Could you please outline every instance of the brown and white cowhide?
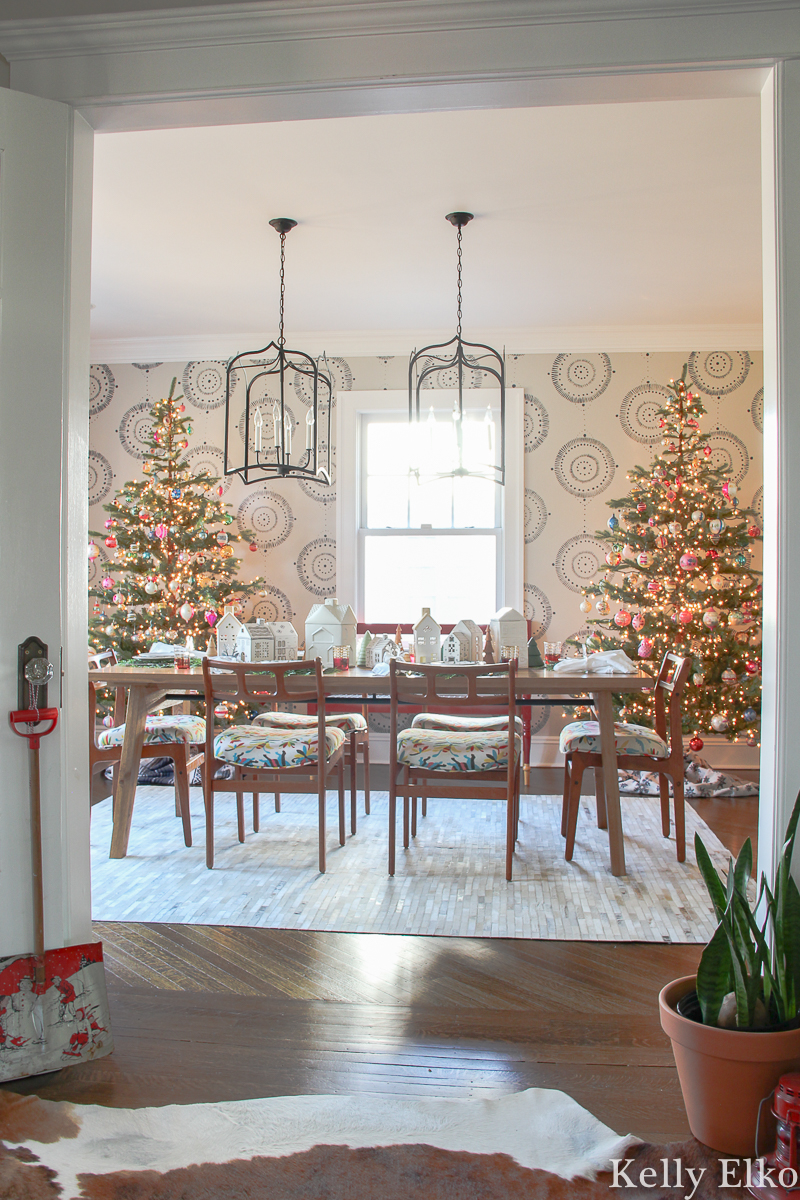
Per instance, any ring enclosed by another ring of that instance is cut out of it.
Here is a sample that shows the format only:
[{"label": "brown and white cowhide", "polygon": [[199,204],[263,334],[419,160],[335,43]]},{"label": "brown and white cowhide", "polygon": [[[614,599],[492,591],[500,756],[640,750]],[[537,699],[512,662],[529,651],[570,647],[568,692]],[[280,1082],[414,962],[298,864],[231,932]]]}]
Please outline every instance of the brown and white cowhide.
[{"label": "brown and white cowhide", "polygon": [[[588,1200],[607,1195],[658,1196],[660,1191],[609,1191],[611,1159],[633,1159],[638,1167],[660,1159],[631,1136],[620,1137],[562,1092],[531,1088],[512,1095],[482,1100],[339,1096],[304,1096],[157,1108],[129,1109],[53,1103],[0,1090],[0,1200],[339,1200]],[[695,1192],[695,1200],[717,1194],[702,1187]],[[667,1194],[677,1197],[690,1193],[670,1188]],[[627,1173],[639,1182],[634,1167]]]}]

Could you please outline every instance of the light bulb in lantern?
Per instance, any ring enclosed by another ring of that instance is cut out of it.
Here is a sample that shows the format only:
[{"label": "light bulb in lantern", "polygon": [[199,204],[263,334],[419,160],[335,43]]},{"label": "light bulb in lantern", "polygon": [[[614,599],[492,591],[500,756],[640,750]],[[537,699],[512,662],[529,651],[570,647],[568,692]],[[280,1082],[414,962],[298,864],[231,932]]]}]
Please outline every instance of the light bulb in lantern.
[{"label": "light bulb in lantern", "polygon": [[260,407],[256,407],[253,421],[254,429],[254,449],[256,454],[260,454],[262,449],[263,419]]}]

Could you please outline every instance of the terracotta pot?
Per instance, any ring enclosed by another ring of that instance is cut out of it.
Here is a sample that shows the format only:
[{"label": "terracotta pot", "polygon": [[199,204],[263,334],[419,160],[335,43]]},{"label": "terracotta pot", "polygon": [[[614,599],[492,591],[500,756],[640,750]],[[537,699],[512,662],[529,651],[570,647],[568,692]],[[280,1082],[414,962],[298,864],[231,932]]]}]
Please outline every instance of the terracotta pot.
[{"label": "terracotta pot", "polygon": [[[760,1101],[774,1090],[781,1075],[800,1068],[800,1029],[771,1032],[750,1032],[715,1028],[687,1019],[676,1011],[677,1000],[696,987],[696,977],[688,976],[670,982],[659,995],[661,1026],[670,1038],[690,1128],[696,1138],[713,1149],[731,1156],[752,1157],[755,1151],[756,1128]],[[774,1148],[775,1128],[769,1104],[762,1108],[758,1152],[762,1154]]]}]

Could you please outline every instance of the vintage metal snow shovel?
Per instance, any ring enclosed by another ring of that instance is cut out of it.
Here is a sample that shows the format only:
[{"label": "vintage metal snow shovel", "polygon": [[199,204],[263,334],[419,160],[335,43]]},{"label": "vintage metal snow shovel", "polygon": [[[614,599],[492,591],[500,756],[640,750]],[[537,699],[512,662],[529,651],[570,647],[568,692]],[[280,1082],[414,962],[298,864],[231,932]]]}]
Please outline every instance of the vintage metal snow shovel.
[{"label": "vintage metal snow shovel", "polygon": [[[19,736],[28,739],[31,824],[34,930],[34,953],[24,956],[0,958],[0,1080],[10,1080],[50,1071],[110,1053],[113,1048],[110,1026],[101,942],[45,951],[39,765],[39,741],[57,727],[58,708],[47,708],[47,685],[54,671],[47,659],[47,647],[36,638],[30,638],[20,646],[20,698],[24,697],[23,678],[28,689],[28,705],[8,714],[11,728]],[[43,691],[43,707],[38,707],[39,694]]]}]

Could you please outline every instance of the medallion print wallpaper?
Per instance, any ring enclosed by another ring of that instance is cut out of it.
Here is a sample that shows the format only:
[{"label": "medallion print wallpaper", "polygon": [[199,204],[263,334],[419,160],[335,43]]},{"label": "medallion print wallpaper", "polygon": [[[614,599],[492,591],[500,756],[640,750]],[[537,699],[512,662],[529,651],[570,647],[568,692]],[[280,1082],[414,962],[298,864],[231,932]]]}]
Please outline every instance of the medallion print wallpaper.
[{"label": "medallion print wallpaper", "polygon": [[[688,362],[690,379],[708,410],[703,424],[714,448],[714,460],[737,482],[742,503],[762,512],[762,355],[745,351],[689,350],[682,352],[507,355],[507,384],[524,390],[525,612],[536,635],[564,639],[584,628],[579,606],[581,586],[596,576],[605,556],[594,534],[611,515],[606,502],[627,492],[626,472],[635,464],[647,464],[660,438],[656,411],[668,394],[665,385]],[[193,422],[188,453],[194,466],[222,475],[225,362],[212,360],[174,363],[95,364],[91,369],[89,527],[103,529],[103,506],[128,479],[140,478],[152,403],[166,395],[175,376]],[[276,481],[248,487],[232,477],[224,481],[224,496],[239,527],[253,530],[255,551],[243,548],[242,578],[265,575],[269,587],[248,606],[247,616],[292,620],[301,634],[309,609],[323,597],[336,594],[336,446],[332,448],[334,471],[331,487],[311,481]],[[336,391],[407,388],[406,357],[339,358],[327,356]],[[298,379],[291,417],[299,428],[310,401]],[[100,540],[101,556],[89,565],[90,582],[101,573],[107,551]],[[548,709],[534,710],[534,725],[540,732],[548,722]],[[553,714],[553,731],[563,722]]]}]

